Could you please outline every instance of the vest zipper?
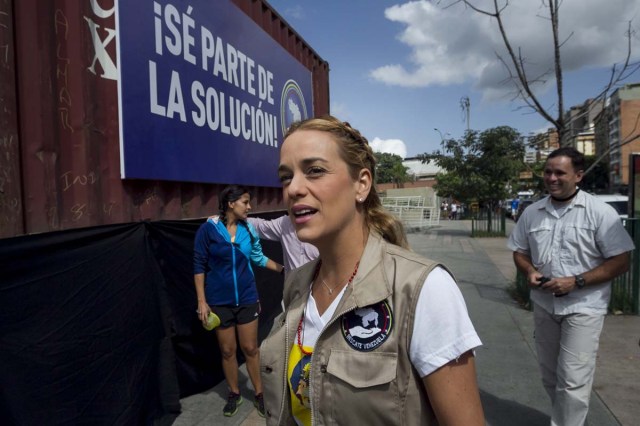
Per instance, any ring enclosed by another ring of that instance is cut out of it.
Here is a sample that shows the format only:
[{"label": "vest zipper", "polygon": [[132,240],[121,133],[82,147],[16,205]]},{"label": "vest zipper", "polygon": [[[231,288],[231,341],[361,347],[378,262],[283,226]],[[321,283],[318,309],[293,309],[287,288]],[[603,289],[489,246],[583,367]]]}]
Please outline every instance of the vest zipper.
[{"label": "vest zipper", "polygon": [[231,244],[232,252],[233,277],[235,296],[236,306],[239,306],[239,298],[238,287],[236,269],[236,249],[233,243],[229,243]]},{"label": "vest zipper", "polygon": [[285,405],[286,398],[290,398],[290,394],[288,388],[288,366],[290,349],[289,336],[289,325],[288,316],[289,315],[285,314],[285,325],[284,323],[285,331],[285,348],[288,348],[285,352],[283,382],[283,395],[278,422],[279,423],[281,422],[284,415]]}]

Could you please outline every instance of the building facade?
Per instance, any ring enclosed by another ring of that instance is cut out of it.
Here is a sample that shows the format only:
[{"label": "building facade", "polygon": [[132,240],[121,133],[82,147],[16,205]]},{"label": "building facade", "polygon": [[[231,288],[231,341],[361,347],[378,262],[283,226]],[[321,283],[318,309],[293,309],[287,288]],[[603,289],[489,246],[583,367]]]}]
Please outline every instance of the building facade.
[{"label": "building facade", "polygon": [[615,192],[626,192],[629,184],[629,154],[640,149],[640,83],[633,83],[624,86],[616,90],[610,98],[608,124],[608,129],[606,145],[609,150],[610,189]]}]

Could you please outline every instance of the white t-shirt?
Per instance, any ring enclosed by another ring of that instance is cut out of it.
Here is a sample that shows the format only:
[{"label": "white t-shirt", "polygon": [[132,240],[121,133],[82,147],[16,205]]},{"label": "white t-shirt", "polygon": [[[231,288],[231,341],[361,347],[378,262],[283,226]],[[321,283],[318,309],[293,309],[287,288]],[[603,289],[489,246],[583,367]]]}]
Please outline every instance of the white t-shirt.
[{"label": "white t-shirt", "polygon": [[[427,277],[421,291],[416,309],[414,325],[410,348],[410,360],[421,376],[424,377],[468,351],[477,347],[482,344],[472,324],[462,295],[454,279],[447,271],[440,267],[436,267]],[[321,331],[333,315],[345,291],[345,287],[323,314],[319,316],[313,296],[309,297],[305,311],[303,343],[304,347],[313,348]]]}]

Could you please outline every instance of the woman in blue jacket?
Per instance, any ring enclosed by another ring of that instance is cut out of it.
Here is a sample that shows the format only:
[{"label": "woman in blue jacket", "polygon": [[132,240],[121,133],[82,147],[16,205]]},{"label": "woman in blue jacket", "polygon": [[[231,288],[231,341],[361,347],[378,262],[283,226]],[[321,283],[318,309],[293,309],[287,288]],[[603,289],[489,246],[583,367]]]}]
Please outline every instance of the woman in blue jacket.
[{"label": "woman in blue jacket", "polygon": [[236,332],[240,343],[240,347],[246,358],[247,370],[255,391],[254,403],[260,414],[264,417],[264,406],[262,396],[262,385],[259,370],[259,349],[257,340],[258,320],[260,309],[258,294],[252,266],[258,266],[282,273],[284,267],[264,256],[256,231],[246,220],[251,207],[249,191],[244,187],[236,185],[229,185],[219,195],[219,216],[209,217],[196,234],[194,248],[194,279],[198,302],[198,315],[204,326],[211,310],[220,318],[220,324],[216,329],[216,334],[222,356],[222,367],[229,389],[228,399],[222,413],[228,417],[236,414],[238,405],[242,403],[238,383],[238,372]]}]

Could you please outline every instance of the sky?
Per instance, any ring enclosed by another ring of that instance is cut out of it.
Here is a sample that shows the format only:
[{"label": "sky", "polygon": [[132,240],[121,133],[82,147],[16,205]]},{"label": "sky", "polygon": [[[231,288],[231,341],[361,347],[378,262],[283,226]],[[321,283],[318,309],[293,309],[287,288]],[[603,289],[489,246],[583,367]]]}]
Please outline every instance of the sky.
[{"label": "sky", "polygon": [[[438,150],[443,137],[461,138],[467,128],[480,131],[499,126],[511,126],[524,135],[543,131],[552,126],[516,98],[505,67],[497,56],[507,57],[495,19],[477,13],[454,0],[400,2],[387,0],[267,0],[330,67],[330,110],[332,115],[348,122],[363,133],[376,151],[395,153],[405,158]],[[629,21],[632,27],[631,48],[633,61],[640,59],[640,0],[563,0],[559,14],[559,34],[562,41],[561,56],[564,73],[564,101],[566,109],[600,93],[609,81],[612,65],[623,63],[627,54]],[[553,53],[548,13],[541,0],[511,0],[504,14],[505,28],[514,46],[519,49],[526,61],[529,75],[541,75],[553,67]],[[554,76],[549,76],[535,88],[544,106],[557,116],[557,100]],[[494,2],[486,0],[472,0],[476,6],[487,8]],[[636,72],[622,83],[640,82],[640,72]],[[468,101],[468,115],[460,107]]]}]

